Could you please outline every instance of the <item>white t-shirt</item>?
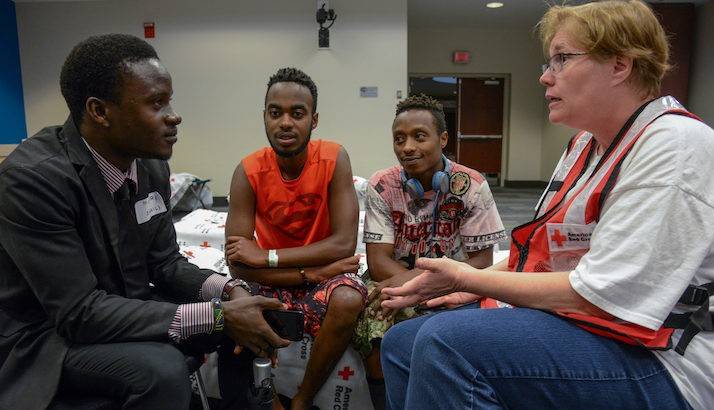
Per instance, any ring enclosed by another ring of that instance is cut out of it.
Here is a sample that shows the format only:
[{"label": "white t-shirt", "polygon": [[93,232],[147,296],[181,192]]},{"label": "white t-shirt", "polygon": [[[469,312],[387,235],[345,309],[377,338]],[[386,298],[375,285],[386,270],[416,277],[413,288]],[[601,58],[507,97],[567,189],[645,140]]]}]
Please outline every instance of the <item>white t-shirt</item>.
[{"label": "white t-shirt", "polygon": [[[467,259],[467,253],[486,248],[506,238],[505,232],[492,195],[487,182],[477,171],[451,161],[449,192],[441,194],[437,205],[435,199],[436,195],[434,191],[426,192],[423,199],[414,199],[403,189],[400,173],[402,168],[397,166],[378,171],[370,178],[367,193],[364,238],[364,243],[394,243],[394,258],[411,270],[417,257],[439,257],[446,256],[455,260],[462,261]],[[434,214],[438,219],[434,225]]]},{"label": "white t-shirt", "polygon": [[[615,186],[604,202],[600,220],[593,233],[589,251],[570,274],[570,282],[575,291],[595,305],[618,318],[654,330],[659,329],[689,283],[702,284],[714,281],[714,131],[703,123],[678,115],[665,115],[649,126],[623,163]],[[691,406],[696,409],[707,409],[714,405],[714,332],[700,332],[689,344],[683,357],[673,350],[653,352],[669,372],[680,390]],[[675,335],[673,345],[679,340],[680,330]],[[714,308],[710,299],[710,311]]]}]

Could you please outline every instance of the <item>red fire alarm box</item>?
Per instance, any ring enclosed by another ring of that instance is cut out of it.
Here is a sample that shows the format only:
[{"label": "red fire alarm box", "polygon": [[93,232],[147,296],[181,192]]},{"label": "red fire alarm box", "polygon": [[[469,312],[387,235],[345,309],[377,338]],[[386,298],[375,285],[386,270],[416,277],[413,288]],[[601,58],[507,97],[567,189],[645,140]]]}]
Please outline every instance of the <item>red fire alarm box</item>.
[{"label": "red fire alarm box", "polygon": [[153,22],[145,22],[144,25],[144,34],[145,38],[155,38],[155,23]]},{"label": "red fire alarm box", "polygon": [[469,63],[470,59],[470,53],[467,51],[454,51],[453,54],[453,62],[456,64],[465,64]]}]

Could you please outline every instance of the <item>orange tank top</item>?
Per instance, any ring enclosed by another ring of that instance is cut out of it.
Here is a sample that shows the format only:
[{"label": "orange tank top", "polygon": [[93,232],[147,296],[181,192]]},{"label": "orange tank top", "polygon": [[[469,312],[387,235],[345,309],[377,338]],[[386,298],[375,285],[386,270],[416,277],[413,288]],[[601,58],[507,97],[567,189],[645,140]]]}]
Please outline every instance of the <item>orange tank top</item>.
[{"label": "orange tank top", "polygon": [[269,146],[257,151],[243,159],[242,165],[256,197],[255,224],[258,245],[264,249],[277,249],[304,246],[321,240],[331,235],[328,195],[329,185],[332,179],[338,154],[341,146],[336,143],[324,140],[313,140],[308,143],[306,163],[299,177],[289,181],[283,180],[277,161],[275,152]]}]

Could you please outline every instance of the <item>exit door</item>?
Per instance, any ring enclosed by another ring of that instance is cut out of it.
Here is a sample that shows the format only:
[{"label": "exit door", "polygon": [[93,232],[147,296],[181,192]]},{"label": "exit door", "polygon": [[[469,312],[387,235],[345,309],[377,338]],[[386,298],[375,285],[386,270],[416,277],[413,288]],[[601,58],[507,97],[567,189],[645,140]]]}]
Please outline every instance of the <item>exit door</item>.
[{"label": "exit door", "polygon": [[457,142],[457,162],[485,174],[497,174],[500,182],[503,133],[504,78],[458,78]]}]

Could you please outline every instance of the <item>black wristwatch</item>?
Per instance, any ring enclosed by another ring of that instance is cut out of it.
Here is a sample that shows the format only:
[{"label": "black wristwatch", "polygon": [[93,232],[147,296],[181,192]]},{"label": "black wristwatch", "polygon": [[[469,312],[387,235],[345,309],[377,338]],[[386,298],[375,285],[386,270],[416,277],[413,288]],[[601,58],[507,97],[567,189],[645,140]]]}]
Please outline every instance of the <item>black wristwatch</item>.
[{"label": "black wristwatch", "polygon": [[232,279],[226,283],[221,294],[221,300],[229,300],[231,291],[237,286],[243,288],[247,293],[252,295],[251,289],[248,283],[241,279]]}]

